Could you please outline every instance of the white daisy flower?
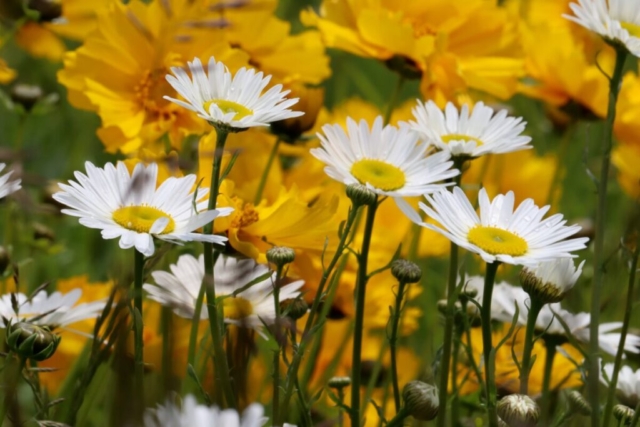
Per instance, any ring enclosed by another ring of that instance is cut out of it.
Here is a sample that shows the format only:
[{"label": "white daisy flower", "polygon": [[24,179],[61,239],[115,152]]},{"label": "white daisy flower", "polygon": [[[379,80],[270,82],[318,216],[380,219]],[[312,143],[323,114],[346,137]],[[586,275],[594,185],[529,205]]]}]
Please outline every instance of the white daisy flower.
[{"label": "white daisy flower", "polygon": [[526,124],[521,117],[507,117],[507,110],[502,110],[495,114],[493,109],[481,102],[477,102],[470,113],[468,105],[464,105],[460,111],[451,103],[447,104],[443,112],[433,101],[429,101],[425,104],[418,100],[418,104],[412,111],[416,121],[410,121],[410,127],[420,135],[423,140],[441,150],[450,152],[452,157],[459,157],[474,158],[488,154],[507,153],[532,148],[529,144],[531,138],[522,134]]},{"label": "white daisy flower", "polygon": [[[640,369],[634,372],[633,369],[628,366],[622,366],[618,375],[618,381],[616,385],[616,396],[621,403],[631,408],[635,408],[640,400]],[[613,377],[614,363],[607,363],[602,368],[604,375],[601,374],[600,379],[604,385],[609,386],[610,379]]]},{"label": "white daisy flower", "polygon": [[[59,184],[61,191],[52,195],[55,200],[71,208],[61,210],[66,214],[78,217],[81,224],[90,228],[102,229],[102,237],[106,239],[120,238],[119,245],[124,249],[133,247],[146,256],[154,255],[153,237],[170,242],[178,243],[184,241],[201,241],[222,244],[226,241],[226,237],[196,233],[194,231],[209,223],[219,216],[228,215],[233,209],[225,208],[197,213],[207,208],[207,200],[197,203],[198,212],[195,210],[193,189],[197,177],[191,174],[181,178],[169,177],[156,189],[158,168],[156,163],[145,166],[139,162],[130,175],[124,163],[113,164],[107,163],[104,169],[95,167],[92,163],[86,162],[87,175],[80,172],[75,173],[76,181],[69,181],[69,185]],[[207,188],[198,189],[195,199],[200,201],[208,192]]]},{"label": "white daisy flower", "polygon": [[232,409],[221,410],[216,407],[209,407],[205,405],[198,404],[194,396],[188,395],[183,400],[180,406],[170,399],[163,405],[159,405],[154,409],[147,409],[144,418],[144,427],[262,427],[267,422],[268,418],[264,416],[264,410],[261,404],[255,403],[248,406],[244,411],[241,416],[236,410]]},{"label": "white daisy flower", "polygon": [[633,56],[640,57],[640,3],[636,0],[580,0],[569,5],[576,16],[566,14],[562,16],[600,35],[606,40],[615,44],[622,44]]},{"label": "white daisy flower", "polygon": [[576,268],[573,259],[569,258],[559,258],[554,260],[539,263],[537,266],[531,269],[524,267],[520,274],[521,282],[525,291],[546,303],[558,302],[562,300],[567,292],[572,289],[582,272],[584,261]]},{"label": "white daisy flower", "polygon": [[[21,180],[19,179],[13,181],[9,181],[10,178],[13,171],[9,171],[3,175],[0,175],[0,199],[1,199],[14,192],[21,188]],[[0,163],[0,172],[2,172],[6,166],[4,163]]]},{"label": "white daisy flower", "polygon": [[[227,296],[222,301],[226,323],[249,327],[260,331],[264,323],[272,324],[276,316],[272,293],[276,275],[265,265],[256,264],[253,259],[241,259],[220,255],[214,266],[214,282],[216,297]],[[204,276],[204,259],[202,255],[197,259],[190,254],[179,256],[177,263],[170,266],[171,272],[158,271],[151,273],[156,285],[145,284],[144,288],[149,294],[149,298],[173,309],[175,314],[187,318],[193,318],[197,298]],[[295,281],[280,288],[279,297],[280,301],[295,298],[300,295],[299,290],[305,281]],[[203,305],[201,319],[208,318],[207,306]],[[258,282],[238,293],[241,288],[254,281]]]},{"label": "white daisy flower", "polygon": [[167,75],[166,79],[171,85],[187,102],[166,96],[164,98],[197,113],[202,118],[214,124],[237,130],[258,126],[267,126],[272,122],[300,116],[305,113],[291,111],[289,108],[298,102],[298,98],[288,99],[284,98],[290,91],[282,91],[282,85],[278,84],[272,87],[263,94],[262,93],[271,80],[271,76],[263,76],[262,72],[257,72],[253,69],[240,68],[233,76],[224,64],[211,57],[206,72],[198,57],[188,64],[192,77],[181,67],[171,67],[172,75]]},{"label": "white daisy flower", "polygon": [[378,194],[396,198],[430,193],[444,188],[446,184],[438,183],[460,174],[458,170],[452,168],[453,162],[449,160],[449,154],[445,152],[429,155],[427,145],[419,142],[417,136],[404,126],[399,129],[391,125],[383,126],[383,117],[377,116],[370,130],[368,124],[364,119],[357,123],[351,118],[347,118],[347,133],[338,125],[326,125],[321,128],[325,135],[318,134],[322,147],[310,150],[312,155],[326,164],[325,171],[328,176],[347,185],[361,183]]},{"label": "white daisy flower", "polygon": [[432,207],[420,202],[420,209],[442,225],[437,226],[422,221],[417,213],[407,205],[399,205],[405,214],[415,222],[443,235],[458,245],[481,256],[485,262],[492,263],[497,261],[511,264],[533,266],[540,262],[563,257],[572,257],[571,252],[585,248],[588,238],[565,239],[581,230],[580,226],[565,226],[566,222],[561,214],[555,214],[546,219],[542,219],[550,207],[537,208],[532,199],[524,200],[514,211],[514,195],[511,191],[504,195],[498,195],[491,201],[484,188],[479,191],[480,217],[475,211],[471,203],[461,188],[455,187],[452,193],[446,190],[425,196]]},{"label": "white daisy flower", "polygon": [[[14,323],[24,321],[41,326],[48,326],[53,328],[62,327],[84,320],[98,317],[105,305],[105,300],[76,304],[82,295],[82,289],[75,289],[65,294],[55,292],[49,295],[45,290],[38,291],[31,299],[21,293],[6,294],[0,297],[0,328],[6,328],[8,322]],[[16,302],[17,310],[13,309]]]}]

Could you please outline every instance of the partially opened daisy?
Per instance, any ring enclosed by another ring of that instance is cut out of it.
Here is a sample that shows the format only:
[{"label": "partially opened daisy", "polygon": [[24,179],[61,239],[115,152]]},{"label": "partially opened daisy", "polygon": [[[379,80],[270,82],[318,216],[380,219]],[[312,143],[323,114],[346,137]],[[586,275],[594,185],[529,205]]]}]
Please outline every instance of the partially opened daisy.
[{"label": "partially opened daisy", "polygon": [[[193,187],[196,181],[195,174],[179,178],[169,177],[157,187],[158,166],[154,163],[147,166],[138,163],[131,174],[124,163],[113,164],[107,163],[103,170],[86,161],[86,174],[79,172],[74,173],[77,181],[69,181],[69,185],[59,184],[61,191],[53,195],[53,199],[71,208],[61,210],[66,214],[78,217],[80,223],[90,228],[101,229],[103,238],[107,239],[120,238],[120,247],[124,249],[133,247],[145,256],[152,256],[155,251],[153,237],[170,242],[178,243],[184,241],[201,241],[222,244],[226,241],[226,237],[200,234],[194,231],[209,223],[219,216],[226,216],[233,210],[228,208],[206,211],[206,200],[197,204],[197,211],[194,205]],[[194,199],[199,201],[208,193],[208,189],[199,189]]]},{"label": "partially opened daisy", "polygon": [[252,69],[242,68],[233,75],[224,64],[211,57],[206,71],[198,57],[188,64],[191,76],[181,67],[171,67],[172,75],[167,75],[166,80],[183,97],[185,101],[165,96],[166,99],[197,113],[201,117],[214,125],[237,131],[256,126],[267,126],[272,122],[300,116],[305,113],[292,111],[289,108],[298,102],[297,98],[287,99],[288,90],[283,91],[281,84],[275,85],[263,93],[272,78]]},{"label": "partially opened daisy", "polygon": [[415,121],[410,121],[410,127],[419,134],[423,140],[441,150],[450,152],[452,157],[473,158],[488,154],[507,153],[532,148],[529,144],[531,138],[522,134],[526,124],[522,118],[508,117],[506,110],[502,110],[497,113],[491,108],[478,101],[470,112],[468,105],[463,105],[460,112],[452,103],[448,103],[443,112],[432,100],[424,104],[418,100],[418,105],[412,109]]},{"label": "partially opened daisy", "polygon": [[7,321],[12,323],[23,321],[42,326],[47,326],[52,328],[63,327],[84,320],[97,318],[105,306],[105,300],[76,304],[82,295],[81,289],[75,289],[65,294],[58,292],[49,294],[43,289],[30,298],[21,293],[6,294],[0,297],[0,328],[7,328]]},{"label": "partially opened daisy", "polygon": [[322,147],[312,149],[311,154],[326,164],[325,171],[330,177],[347,185],[360,183],[378,194],[397,198],[431,193],[444,188],[443,181],[458,175],[459,171],[451,168],[453,164],[448,153],[443,152],[430,155],[426,144],[419,142],[417,136],[406,127],[397,128],[391,125],[383,126],[383,118],[379,115],[370,127],[364,119],[357,123],[352,118],[347,118],[347,133],[338,125],[326,125],[322,127],[324,135],[318,134]]},{"label": "partially opened daisy", "polygon": [[471,203],[461,188],[455,187],[452,192],[442,191],[426,196],[430,206],[420,203],[420,208],[441,225],[433,225],[422,221],[417,213],[406,206],[401,206],[403,210],[414,222],[440,233],[458,245],[481,256],[488,263],[501,262],[518,265],[536,266],[539,262],[574,256],[571,252],[586,248],[587,238],[567,239],[582,229],[579,225],[566,226],[566,221],[560,213],[543,219],[550,206],[538,208],[531,199],[524,200],[514,211],[514,193],[509,191],[506,195],[499,195],[490,200],[484,187],[479,193],[480,215],[476,213]]},{"label": "partially opened daisy", "polygon": [[[640,401],[640,369],[634,371],[630,366],[622,366],[618,375],[618,381],[616,385],[616,396],[621,403],[631,408],[635,408]],[[608,387],[614,371],[614,363],[607,363],[602,368],[602,373],[600,377],[601,382]]]},{"label": "partially opened daisy", "polygon": [[606,41],[615,45],[621,45],[634,56],[640,57],[640,3],[636,0],[580,0],[569,5],[575,15],[563,14],[564,17],[602,36]]},{"label": "partially opened daisy", "polygon": [[[21,188],[21,180],[15,180],[11,181],[9,180],[13,172],[14,171],[10,171],[0,176],[0,199],[5,197]],[[0,172],[2,172],[6,166],[4,163],[0,163]]]},{"label": "partially opened daisy", "polygon": [[[272,324],[276,316],[272,292],[275,281],[275,272],[271,272],[267,266],[258,264],[253,259],[239,259],[221,255],[216,262],[214,268],[214,279],[215,293],[217,297],[227,296],[222,301],[225,323],[248,327],[260,330],[263,324]],[[175,314],[187,318],[193,318],[197,298],[204,276],[204,257],[200,256],[197,260],[193,255],[186,254],[179,257],[177,263],[170,266],[171,272],[157,271],[151,273],[156,285],[145,284],[144,289],[149,293],[149,297],[174,310]],[[279,293],[280,301],[296,298],[300,294],[299,290],[303,285],[304,281],[296,281],[281,287]],[[207,308],[203,306],[200,319],[208,318]],[[248,289],[240,289],[255,281]]]}]

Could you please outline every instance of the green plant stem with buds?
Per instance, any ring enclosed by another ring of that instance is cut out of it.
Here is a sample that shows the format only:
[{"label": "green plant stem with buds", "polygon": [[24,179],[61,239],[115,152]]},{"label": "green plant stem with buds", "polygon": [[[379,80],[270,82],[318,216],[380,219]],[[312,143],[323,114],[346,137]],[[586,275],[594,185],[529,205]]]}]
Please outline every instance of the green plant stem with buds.
[{"label": "green plant stem with buds", "polygon": [[496,407],[497,403],[497,394],[495,382],[495,364],[493,358],[492,332],[491,315],[491,306],[493,290],[496,275],[500,262],[496,261],[492,263],[487,263],[485,276],[483,298],[481,308],[482,338],[483,342],[483,352],[486,383],[486,403],[489,425],[491,427],[498,427],[498,419]]},{"label": "green plant stem with buds", "polygon": [[274,335],[277,347],[277,351],[274,351],[273,368],[273,425],[277,427],[281,425],[279,408],[280,402],[280,355],[282,351],[281,338],[281,310],[279,298],[279,289],[283,273],[283,264],[277,266],[276,277],[273,289],[273,294],[275,314],[274,331]]},{"label": "green plant stem with buds", "polygon": [[529,376],[531,368],[531,358],[534,342],[535,325],[539,314],[545,303],[539,299],[532,296],[530,300],[530,304],[527,321],[523,355],[520,373],[520,394],[528,395],[528,388]]},{"label": "green plant stem with buds", "polygon": [[640,253],[640,232],[638,232],[638,237],[636,240],[636,246],[631,260],[625,311],[620,336],[619,343],[615,358],[612,378],[610,379],[608,392],[603,421],[603,427],[608,427],[612,414],[615,398],[615,394],[617,387],[618,378],[622,363],[622,358],[624,354],[624,348],[633,309],[634,301],[634,287],[636,279],[636,273],[638,266],[638,261]]},{"label": "green plant stem with buds", "polygon": [[[208,315],[213,345],[215,374],[226,402],[226,406],[236,408],[236,401],[227,361],[223,345],[223,337],[218,315],[218,305],[216,299],[214,280],[214,266],[213,243],[204,242],[204,261],[205,273],[202,286],[204,286],[209,316]],[[228,134],[227,130],[216,127],[217,134],[208,204],[208,210],[215,210],[219,191],[222,159],[225,145]],[[213,234],[213,221],[203,227],[204,234]]]},{"label": "green plant stem with buds", "polygon": [[[359,212],[360,206],[353,205],[349,213],[341,234],[339,238],[339,242],[336,251],[328,265],[323,271],[317,290],[302,333],[300,342],[297,349],[294,353],[291,364],[288,370],[285,386],[285,391],[282,401],[282,407],[280,412],[284,414],[288,413],[290,400],[293,394],[294,388],[298,374],[298,370],[306,350],[306,346],[311,340],[310,332],[314,324],[315,317],[319,310],[324,294],[324,289],[335,267],[342,256],[347,244],[348,239]],[[322,322],[329,310],[325,310],[325,316],[318,316],[318,322]],[[335,280],[336,286],[339,281]]]},{"label": "green plant stem with buds", "polygon": [[[600,177],[597,183],[597,200],[595,228],[594,257],[594,275],[592,291],[591,309],[590,336],[596,338],[599,334],[599,322],[601,294],[604,284],[605,260],[604,256],[605,228],[609,173],[613,140],[613,129],[616,113],[616,106],[622,80],[624,65],[627,55],[627,50],[621,47],[616,47],[616,57],[613,75],[610,79],[608,108],[603,145],[601,164]],[[599,343],[597,339],[591,339],[589,345],[588,374],[587,389],[589,402],[592,408],[591,427],[600,427],[599,376]]]},{"label": "green plant stem with buds", "polygon": [[367,207],[367,213],[361,250],[357,257],[359,265],[355,293],[355,315],[352,362],[351,410],[350,415],[352,426],[361,426],[361,409],[360,398],[362,350],[362,344],[364,325],[364,319],[366,287],[369,277],[367,273],[368,259],[369,251],[376,211],[378,206],[378,200]]},{"label": "green plant stem with buds", "polygon": [[546,423],[550,418],[552,414],[550,412],[551,408],[550,404],[551,400],[549,395],[550,391],[550,384],[553,373],[553,365],[557,351],[556,347],[559,343],[552,337],[543,336],[545,344],[546,352],[543,379],[541,409],[541,424],[546,426]]},{"label": "green plant stem with buds", "polygon": [[[448,384],[454,331],[455,309],[455,303],[457,298],[456,291],[456,287],[458,271],[458,246],[453,242],[450,243],[450,257],[447,290],[447,304],[445,316],[445,323],[443,347],[443,352],[440,365],[439,401],[441,405],[441,409],[438,413],[437,422],[437,427],[445,427],[447,414],[446,407],[448,399]],[[460,170],[460,174],[455,177],[455,186],[460,186],[462,175],[462,167],[465,162],[457,158],[454,161],[454,168]]]},{"label": "green plant stem with buds", "polygon": [[389,343],[391,362],[391,368],[392,384],[394,396],[395,410],[399,413],[400,407],[400,392],[397,367],[397,351],[396,347],[397,343],[399,324],[401,316],[403,299],[407,283],[400,281],[396,297],[395,306],[392,312],[391,321],[391,334],[389,337]]},{"label": "green plant stem with buds", "polygon": [[272,167],[274,161],[277,156],[278,152],[282,139],[278,137],[271,150],[265,167],[261,176],[256,193],[254,200],[254,205],[258,205],[262,199],[263,192],[267,182],[270,170]]},{"label": "green plant stem with buds", "polygon": [[143,293],[144,263],[144,255],[134,248],[134,293],[133,298],[134,308],[134,314],[133,318],[134,324],[134,348],[135,352],[134,359],[134,380],[136,391],[136,395],[140,400],[140,414],[144,405],[144,385],[143,381],[144,373],[143,344],[142,300]]}]

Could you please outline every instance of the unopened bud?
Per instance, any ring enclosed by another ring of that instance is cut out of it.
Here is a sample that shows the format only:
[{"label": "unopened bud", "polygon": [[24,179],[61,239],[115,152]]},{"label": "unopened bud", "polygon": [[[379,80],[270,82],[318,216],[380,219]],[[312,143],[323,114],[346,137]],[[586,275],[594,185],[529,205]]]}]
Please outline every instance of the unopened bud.
[{"label": "unopened bud", "polygon": [[590,416],[592,412],[590,404],[587,401],[582,395],[581,393],[575,390],[573,390],[568,392],[567,397],[569,404],[572,413],[577,413],[584,416]]},{"label": "unopened bud", "polygon": [[303,317],[308,311],[309,307],[305,300],[301,298],[297,298],[295,299],[290,299],[282,301],[280,305],[282,310],[285,315],[293,320],[297,320]]},{"label": "unopened bud", "polygon": [[341,377],[336,376],[329,379],[328,383],[329,387],[337,389],[341,389],[346,387],[350,385],[351,381],[350,377],[341,376]]},{"label": "unopened bud", "polygon": [[538,422],[540,411],[538,406],[529,396],[517,394],[513,394],[505,397],[500,400],[497,405],[497,412],[501,419],[510,427],[534,427]]},{"label": "unopened bud", "polygon": [[400,259],[392,262],[391,267],[391,272],[394,277],[400,282],[405,283],[416,283],[420,281],[422,273],[420,267],[416,264],[412,262],[407,260]]},{"label": "unopened bud", "polygon": [[53,230],[46,226],[40,223],[33,223],[33,235],[35,240],[43,239],[51,242],[55,241],[55,234]]},{"label": "unopened bud", "polygon": [[618,421],[624,425],[629,425],[635,414],[634,410],[624,405],[619,404],[614,406],[613,411],[614,416]]},{"label": "unopened bud", "polygon": [[279,267],[281,267],[292,262],[295,258],[295,253],[293,249],[286,247],[276,246],[269,249],[266,253],[266,257],[269,263],[271,263]]},{"label": "unopened bud", "polygon": [[372,205],[377,202],[377,197],[376,193],[364,185],[360,184],[351,184],[346,187],[346,194],[351,200],[355,206],[367,206]]},{"label": "unopened bud", "polygon": [[385,61],[386,66],[391,70],[396,72],[404,78],[411,80],[416,79],[420,79],[422,75],[422,71],[416,62],[410,58],[402,55],[395,55],[389,59]]},{"label": "unopened bud", "polygon": [[19,322],[9,326],[6,340],[9,347],[20,356],[25,359],[32,359],[38,361],[42,361],[51,357],[55,352],[60,341],[60,337],[51,332],[49,328],[45,326],[39,326],[24,322]]},{"label": "unopened bud", "polygon": [[425,421],[429,421],[435,419],[438,413],[439,407],[439,401],[437,389],[435,386],[419,381],[410,381],[404,388],[402,393],[404,402],[409,414],[418,420]]},{"label": "unopened bud", "polygon": [[42,90],[39,86],[21,83],[17,83],[19,84],[14,85],[10,93],[12,101],[23,106],[27,111],[31,109],[44,95]]},{"label": "unopened bud", "polygon": [[442,300],[438,300],[436,304],[437,309],[441,314],[446,315],[447,313],[448,308],[448,304],[447,300],[443,299]]},{"label": "unopened bud", "polygon": [[28,0],[28,8],[37,11],[40,15],[40,21],[45,22],[49,22],[54,20],[58,18],[62,15],[62,4],[61,0]]}]

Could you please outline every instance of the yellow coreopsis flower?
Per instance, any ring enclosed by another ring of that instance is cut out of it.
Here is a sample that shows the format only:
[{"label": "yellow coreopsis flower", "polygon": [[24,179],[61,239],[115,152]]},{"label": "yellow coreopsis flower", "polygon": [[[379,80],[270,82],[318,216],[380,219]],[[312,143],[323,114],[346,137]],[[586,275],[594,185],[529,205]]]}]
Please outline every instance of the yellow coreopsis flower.
[{"label": "yellow coreopsis flower", "polygon": [[612,156],[612,163],[616,166],[618,174],[618,181],[623,190],[631,197],[635,199],[640,199],[640,168],[637,167],[640,163],[640,144],[619,144],[614,150]]},{"label": "yellow coreopsis flower", "polygon": [[363,57],[371,57],[385,61],[392,61],[391,67],[399,60],[421,77],[421,90],[424,96],[443,106],[449,101],[467,102],[471,92],[483,92],[501,98],[508,98],[515,92],[518,78],[524,73],[516,29],[507,10],[498,6],[492,0],[472,0],[461,2],[452,2],[445,0],[422,2],[407,0],[397,1],[367,0],[343,2],[323,1],[319,16],[312,12],[303,12],[302,19],[304,23],[319,27],[328,46],[344,50]]},{"label": "yellow coreopsis flower", "polygon": [[183,138],[186,134],[203,132],[206,128],[206,123],[187,110],[166,100],[164,96],[176,96],[175,92],[165,80],[169,67],[182,65],[196,57],[208,58],[214,56],[232,69],[246,64],[247,55],[219,40],[219,29],[189,24],[209,13],[203,1],[186,2],[178,0],[156,1],[147,4],[139,0],[134,0],[125,5],[115,1],[105,11],[98,12],[97,29],[78,50],[67,54],[64,61],[65,67],[59,74],[59,79],[68,89],[70,102],[76,107],[97,112],[102,120],[102,127],[97,131],[108,152],[120,151],[126,154],[134,152],[147,143],[152,143],[168,132],[173,148],[179,149]]}]

